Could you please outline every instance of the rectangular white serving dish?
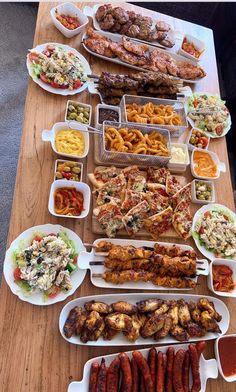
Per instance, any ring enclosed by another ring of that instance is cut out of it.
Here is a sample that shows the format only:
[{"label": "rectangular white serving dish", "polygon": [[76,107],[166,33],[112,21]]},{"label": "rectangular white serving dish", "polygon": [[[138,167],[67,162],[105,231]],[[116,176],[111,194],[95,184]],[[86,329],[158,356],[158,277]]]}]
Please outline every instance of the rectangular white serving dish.
[{"label": "rectangular white serving dish", "polygon": [[[71,3],[63,3],[65,4],[60,4],[55,7],[51,9],[50,14],[51,14],[51,18],[55,26],[65,37],[70,38],[84,31],[85,28],[89,21],[87,17],[84,12],[79,9],[75,4]],[[62,24],[56,17],[56,11],[61,15],[63,14],[72,16],[77,18],[81,24],[80,26],[73,30],[71,30],[62,25]]]},{"label": "rectangular white serving dish", "polygon": [[118,122],[121,122],[122,118],[121,117],[121,110],[120,106],[117,106],[105,104],[101,103],[96,105],[95,114],[95,128],[102,130],[103,124],[101,123],[99,123],[99,109],[110,109],[116,111],[118,114]]},{"label": "rectangular white serving dish", "polygon": [[207,279],[208,283],[208,288],[216,295],[224,297],[229,297],[236,298],[236,286],[233,291],[229,292],[226,292],[215,290],[213,284],[213,272],[212,270],[214,265],[225,265],[229,267],[233,272],[233,274],[232,278],[235,283],[236,281],[236,260],[228,259],[224,259],[218,258],[220,259],[215,259],[210,263],[209,268],[209,274]]},{"label": "rectangular white serving dish", "polygon": [[[205,204],[214,203],[216,199],[215,196],[215,191],[214,182],[211,180],[199,180],[195,179],[192,181],[191,188],[191,192],[192,202],[194,203],[201,204]],[[196,187],[195,185],[197,181],[200,181],[205,183],[211,187],[212,195],[212,199],[210,200],[201,200],[197,199],[196,194]]]},{"label": "rectangular white serving dish", "polygon": [[76,182],[82,182],[83,176],[83,163],[75,161],[71,161],[62,159],[57,159],[59,160],[55,160],[54,178],[54,181],[59,180],[56,177],[56,173],[58,164],[69,162],[75,162],[78,167],[80,167],[80,180]]},{"label": "rectangular white serving dish", "polygon": [[[88,360],[84,366],[83,375],[83,379],[80,381],[74,381],[69,384],[67,392],[73,392],[84,391],[84,392],[89,390],[89,384],[90,370],[92,363],[96,362],[100,363],[103,357],[105,360],[108,367],[112,361],[116,358],[119,353],[115,353],[113,354],[100,356]],[[216,379],[218,375],[217,363],[215,359],[206,360],[201,354],[199,363],[200,367],[201,387],[200,392],[206,392],[206,387],[207,379],[210,378]],[[173,346],[176,353],[180,349],[188,350],[188,344],[178,344]],[[160,346],[156,346],[157,351],[161,351],[161,352],[165,353],[170,346]],[[149,348],[139,350],[147,360]],[[131,360],[132,357],[132,351],[125,352]],[[192,385],[192,376],[190,371],[190,390]]]},{"label": "rectangular white serving dish", "polygon": [[[86,32],[84,33],[82,37],[82,45],[87,52],[99,58],[121,65],[140,71],[144,72],[148,72],[148,70],[140,66],[135,66],[120,60],[120,59],[116,57],[114,58],[107,57],[94,52],[85,45],[84,40],[88,37]],[[120,43],[122,40],[122,36],[102,31],[97,31],[96,33],[100,35],[110,39],[115,42]],[[187,60],[185,57],[172,52],[168,52],[168,56],[169,55],[175,60],[190,63],[193,65],[196,65],[196,62],[189,59]],[[203,78],[200,78],[192,80],[186,79],[182,79],[178,77],[174,77],[177,79],[182,80],[187,83],[195,83],[200,80]],[[156,49],[155,46],[150,45],[146,44],[147,45],[150,52],[151,52]],[[165,49],[159,48],[157,49],[166,54],[167,53]],[[137,44],[137,41],[130,39],[130,41]]]},{"label": "rectangular white serving dish", "polygon": [[[219,352],[219,340],[222,339],[229,337],[235,337],[236,335],[236,334],[230,334],[226,335],[216,339],[214,346],[215,357],[216,357],[217,362],[219,371],[223,379],[227,382],[235,382],[236,380],[236,375],[228,376],[228,377],[224,375],[223,370],[221,364],[221,362]],[[74,390],[70,391],[72,392]],[[68,390],[69,392],[69,389]]]},{"label": "rectangular white serving dish", "polygon": [[[107,282],[101,278],[97,278],[92,276],[93,273],[104,273],[107,269],[102,265],[96,265],[91,266],[90,263],[92,261],[103,261],[105,257],[101,255],[97,254],[93,248],[91,252],[81,251],[78,257],[78,264],[80,269],[90,269],[90,278],[93,285],[97,287],[117,289],[121,289],[138,290],[136,289],[145,290],[172,291],[186,291],[192,289],[184,289],[172,288],[154,285],[153,283],[149,282],[128,282],[121,284],[115,284]],[[118,245],[124,246],[131,245],[135,247],[147,247],[154,248],[154,243],[159,243],[164,246],[177,245],[172,243],[142,240],[122,239],[113,239],[101,238],[94,241],[93,244],[94,246],[101,241],[107,241],[112,243]],[[207,276],[209,272],[208,261],[207,259],[201,261],[205,263],[200,266],[205,270],[198,270],[198,274]],[[176,244],[184,250],[192,250],[192,247],[184,244]],[[190,280],[197,281],[197,277]]]},{"label": "rectangular white serving dish", "polygon": [[[193,36],[188,34],[185,34],[184,36],[179,50],[178,53],[183,56],[194,61],[199,62],[201,59],[205,51],[205,46],[204,42]],[[186,38],[188,42],[192,43],[196,49],[200,52],[200,56],[197,58],[189,53],[187,52],[182,48],[183,42],[185,38]]]},{"label": "rectangular white serving dish", "polygon": [[186,144],[182,143],[171,143],[171,148],[172,146],[176,147],[180,147],[183,151],[185,154],[185,163],[171,162],[171,159],[169,162],[167,167],[168,167],[171,172],[178,173],[184,173],[190,163],[190,161],[188,149]]},{"label": "rectangular white serving dish", "polygon": [[[201,180],[215,180],[219,178],[221,172],[226,172],[226,168],[225,163],[221,162],[220,161],[217,154],[212,151],[206,150],[197,148],[193,150],[191,157],[191,172],[193,176],[193,177],[197,178]],[[197,151],[201,151],[207,154],[209,154],[216,165],[217,167],[217,175],[214,177],[200,176],[196,174],[195,169],[194,159],[194,155],[196,152]]]},{"label": "rectangular white serving dish", "polygon": [[[69,121],[68,122],[72,121],[76,121],[76,122],[85,126],[87,125],[91,125],[92,115],[92,106],[88,104],[82,103],[78,101],[70,100],[67,101],[67,102],[65,114],[65,121]],[[89,108],[89,117],[88,124],[84,124],[76,120],[71,120],[67,119],[67,114],[69,105],[71,104],[73,105],[74,103],[82,107],[83,108]]]},{"label": "rectangular white serving dish", "polygon": [[[78,336],[73,335],[70,339],[66,337],[63,331],[63,328],[70,311],[72,309],[76,306],[83,306],[85,302],[95,300],[104,302],[108,304],[119,301],[126,301],[135,305],[138,301],[154,298],[165,300],[176,300],[183,299],[186,301],[191,301],[197,302],[199,299],[204,297],[213,302],[217,312],[222,315],[222,319],[218,324],[221,330],[221,334],[209,332],[205,335],[204,340],[209,340],[214,339],[226,333],[229,326],[230,317],[228,309],[222,300],[220,300],[211,296],[196,295],[173,293],[174,294],[151,293],[136,293],[112,294],[95,295],[77,298],[67,303],[62,310],[59,317],[59,329],[62,336],[68,342],[76,345],[93,346],[101,347],[102,346],[129,346],[136,347],[142,345],[151,345],[156,344],[155,340],[151,338],[144,339],[140,337],[134,342],[128,341],[123,334],[119,333],[111,341],[106,341],[100,338],[96,341],[88,341],[86,344],[81,342]],[[168,336],[161,340],[161,344],[174,344],[178,341],[170,336]],[[202,338],[194,337],[196,338],[190,338],[188,342],[198,341],[203,340]]]},{"label": "rectangular white serving dish", "polygon": [[208,141],[208,142],[205,148],[202,149],[207,150],[209,146],[210,141],[210,137],[207,136],[204,132],[199,130],[195,128],[192,128],[189,133],[187,137],[186,142],[187,145],[189,150],[192,151],[196,149],[197,148],[199,147],[195,147],[192,143],[191,145],[190,141],[192,134],[193,130],[197,130],[197,131],[201,132],[201,134],[205,137],[207,137]]}]

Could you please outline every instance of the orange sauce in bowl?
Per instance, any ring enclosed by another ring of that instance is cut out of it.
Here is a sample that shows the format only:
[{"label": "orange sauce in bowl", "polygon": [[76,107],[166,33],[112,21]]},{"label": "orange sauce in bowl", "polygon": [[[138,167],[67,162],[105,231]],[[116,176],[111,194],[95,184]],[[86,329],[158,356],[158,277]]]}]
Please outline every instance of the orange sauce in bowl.
[{"label": "orange sauce in bowl", "polygon": [[194,170],[197,175],[203,177],[210,177],[212,178],[217,177],[217,166],[216,164],[208,152],[195,150],[193,153]]},{"label": "orange sauce in bowl", "polygon": [[219,356],[222,370],[225,377],[229,377],[236,376],[236,336],[227,336],[220,339],[219,338],[218,346]]}]

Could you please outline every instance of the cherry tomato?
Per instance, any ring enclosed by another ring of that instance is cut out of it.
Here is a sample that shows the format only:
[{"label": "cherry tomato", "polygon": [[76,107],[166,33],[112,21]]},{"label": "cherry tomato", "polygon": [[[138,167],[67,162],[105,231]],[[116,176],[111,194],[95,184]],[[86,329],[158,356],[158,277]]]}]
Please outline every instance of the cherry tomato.
[{"label": "cherry tomato", "polygon": [[32,244],[34,240],[35,241],[40,242],[42,239],[43,238],[39,236],[35,236],[32,240]]},{"label": "cherry tomato", "polygon": [[206,147],[208,143],[208,141],[207,137],[203,136],[202,136],[200,140],[200,141],[203,145],[203,147]]},{"label": "cherry tomato", "polygon": [[57,234],[53,233],[50,233],[46,235],[50,236],[57,236]]},{"label": "cherry tomato", "polygon": [[73,176],[72,175],[71,173],[62,171],[61,173],[63,176],[65,178],[69,180],[71,180],[69,179]]},{"label": "cherry tomato", "polygon": [[53,286],[50,290],[50,294],[49,292],[48,297],[52,299],[53,298],[54,298],[58,295],[61,290],[60,287],[56,286]]},{"label": "cherry tomato", "polygon": [[207,210],[204,214],[205,218],[206,217],[210,216],[210,212],[208,211]]},{"label": "cherry tomato", "polygon": [[204,232],[204,228],[202,226],[199,231],[200,234],[203,234]]},{"label": "cherry tomato", "polygon": [[76,89],[80,87],[81,85],[81,81],[80,80],[76,80],[73,85],[74,89]]},{"label": "cherry tomato", "polygon": [[73,260],[73,264],[77,265],[78,256],[75,256]]},{"label": "cherry tomato", "polygon": [[53,88],[66,89],[69,87],[66,85],[61,85],[55,82],[51,81],[50,84]]},{"label": "cherry tomato", "polygon": [[220,125],[218,126],[217,126],[215,130],[217,135],[219,136],[222,135],[223,131],[223,127]]},{"label": "cherry tomato", "polygon": [[229,217],[225,215],[223,215],[225,220],[229,221]]},{"label": "cherry tomato", "polygon": [[33,52],[30,52],[28,56],[30,61],[33,62],[33,61],[37,62],[38,60],[38,54]]},{"label": "cherry tomato", "polygon": [[16,267],[13,274],[14,275],[14,279],[17,281],[21,280],[21,272],[19,267]]},{"label": "cherry tomato", "polygon": [[50,84],[50,82],[47,78],[45,74],[40,74],[40,78],[44,83],[49,84]]}]

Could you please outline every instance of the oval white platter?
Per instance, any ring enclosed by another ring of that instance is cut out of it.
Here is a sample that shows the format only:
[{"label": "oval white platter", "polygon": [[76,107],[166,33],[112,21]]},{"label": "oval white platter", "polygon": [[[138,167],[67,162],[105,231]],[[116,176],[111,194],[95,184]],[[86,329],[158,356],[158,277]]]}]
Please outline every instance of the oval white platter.
[{"label": "oval white platter", "polygon": [[83,281],[87,271],[77,268],[71,275],[72,289],[66,293],[61,292],[54,298],[45,301],[43,297],[43,293],[39,292],[32,294],[27,294],[15,283],[13,274],[15,267],[13,257],[14,251],[21,247],[21,248],[29,246],[31,241],[34,236],[40,233],[47,235],[47,234],[54,233],[64,232],[68,234],[69,239],[73,241],[77,253],[79,253],[85,249],[81,240],[79,236],[71,230],[59,225],[46,224],[32,227],[21,233],[11,244],[9,248],[6,253],[3,270],[6,281],[10,288],[13,293],[18,296],[18,298],[26,302],[36,305],[50,305],[64,300],[75,292],[76,289],[80,286]]},{"label": "oval white platter", "polygon": [[[26,63],[29,75],[32,77],[33,81],[46,91],[56,94],[65,96],[70,95],[74,95],[80,93],[86,89],[88,85],[87,81],[80,87],[76,89],[71,90],[67,89],[63,89],[55,88],[48,84],[35,77],[32,71],[31,62],[29,59],[28,54],[27,57]],[[30,50],[36,52],[40,53],[49,45],[53,45],[61,47],[65,51],[74,53],[80,60],[84,70],[84,73],[88,75],[91,74],[91,69],[88,62],[87,61],[84,56],[80,54],[77,50],[67,45],[66,45],[59,43],[47,43],[39,45],[38,45]]]},{"label": "oval white platter", "polygon": [[[92,363],[96,362],[100,363],[103,357],[108,367],[113,360],[114,360],[119,353],[114,353],[116,354],[105,355],[93,358],[87,361],[84,367],[83,374],[83,379],[80,381],[74,381],[69,384],[67,392],[89,391],[89,384],[90,370]],[[211,378],[215,380],[218,376],[218,372],[217,361],[214,359],[206,360],[201,354],[199,363],[200,367],[201,387],[200,392],[206,392],[206,387],[207,379]],[[188,344],[178,344],[173,346],[176,353],[180,349],[188,350]],[[161,351],[165,354],[169,346],[156,346],[157,351]],[[149,349],[146,348],[139,350],[146,359],[148,355]],[[126,352],[130,359],[132,358],[132,351],[128,351],[130,352]],[[190,390],[192,385],[192,376],[190,371]]]},{"label": "oval white platter", "polygon": [[[90,265],[90,262],[95,261],[103,261],[105,257],[101,255],[97,254],[93,248],[91,252],[82,251],[78,258],[78,264],[81,269],[90,269],[90,276],[92,284],[97,287],[117,289],[131,289],[135,290],[139,289],[146,290],[152,290],[171,291],[175,290],[180,291],[187,290],[191,290],[191,288],[187,289],[182,289],[159,286],[155,285],[150,282],[128,282],[121,284],[115,284],[108,282],[101,278],[94,277],[93,273],[100,274],[104,273],[107,269],[102,265]],[[94,246],[101,241],[107,241],[112,243],[123,246],[131,245],[135,247],[147,247],[154,248],[154,244],[157,243],[156,241],[132,240],[128,239],[113,239],[102,238],[95,240],[93,244]],[[201,264],[201,268],[205,270],[197,270],[198,274],[207,276],[209,272],[208,260],[200,260],[205,264]],[[184,244],[176,244],[163,242],[157,242],[163,246],[169,246],[176,245],[185,250],[192,250],[192,247]],[[197,277],[190,279],[197,282]]]},{"label": "oval white platter", "polygon": [[[187,115],[187,119],[192,128],[199,130],[207,136],[213,139],[216,138],[220,138],[224,136],[228,133],[231,128],[232,123],[230,114],[229,112],[228,123],[223,132],[221,135],[215,135],[210,132],[202,130],[202,129],[196,127],[195,124],[194,120],[192,119],[188,116],[189,110],[188,99],[186,99],[185,104],[185,110]],[[217,96],[221,97],[217,94],[212,94],[204,92],[195,92],[194,95],[198,95],[199,96],[203,95],[212,96]]]},{"label": "oval white platter", "polygon": [[[92,7],[85,6],[83,10],[84,14],[92,18],[94,28],[98,31],[105,32],[101,28],[95,16],[97,10],[101,4],[97,4]],[[144,44],[147,44],[165,49],[166,50],[174,48],[175,44],[172,48],[169,48],[161,44],[156,40],[157,41],[146,41],[136,38],[131,38],[134,40]],[[172,39],[176,40],[178,38],[179,34],[175,31],[171,29],[168,33],[168,36]],[[155,27],[156,22],[162,20],[159,18],[152,18],[153,20],[153,27]],[[109,33],[115,36],[120,36],[123,34],[115,33]]]},{"label": "oval white platter", "polygon": [[[214,203],[215,204],[211,204],[213,203],[202,206],[199,210],[198,209],[194,216],[192,226],[192,236],[199,251],[206,257],[211,260],[211,261],[215,259],[216,257],[213,252],[209,250],[204,246],[200,243],[199,236],[194,229],[198,221],[202,216],[205,212],[210,211],[213,209],[219,209],[226,212],[233,220],[236,227],[236,214],[225,206],[220,204]],[[225,256],[221,258],[228,258]],[[229,257],[230,260],[233,257]]]},{"label": "oval white platter", "polygon": [[[101,301],[110,304],[119,301],[126,301],[135,305],[138,301],[154,298],[165,300],[174,300],[183,299],[187,301],[192,301],[196,302],[203,297],[214,303],[217,312],[222,315],[222,319],[218,324],[221,330],[221,334],[209,332],[204,336],[204,340],[209,340],[214,339],[227,332],[229,325],[230,317],[229,312],[225,304],[217,298],[209,296],[182,294],[173,293],[175,294],[145,293],[126,293],[124,294],[110,294],[90,296],[78,298],[67,303],[62,310],[59,317],[59,329],[62,337],[70,343],[78,345],[95,346],[130,346],[134,347],[142,345],[151,345],[156,344],[155,340],[151,338],[144,339],[140,337],[134,342],[128,341],[122,333],[118,334],[111,341],[106,341],[100,338],[96,341],[89,341],[86,343],[81,342],[78,336],[72,336],[71,338],[67,338],[63,332],[63,328],[70,311],[72,309],[76,306],[83,307],[84,303],[92,300]],[[179,342],[170,336],[168,336],[161,340],[161,344],[173,344]],[[203,338],[196,338],[189,338],[189,342],[203,340]]]},{"label": "oval white platter", "polygon": [[[85,50],[92,55],[93,55],[104,60],[105,60],[134,69],[143,72],[148,72],[148,70],[142,67],[137,66],[133,65],[130,64],[120,60],[118,57],[112,58],[101,55],[95,52],[90,49],[85,45],[84,41],[87,37],[87,33],[83,33],[85,34],[82,37],[82,44]],[[120,43],[122,42],[122,36],[102,31],[97,31],[96,33],[102,36],[110,39],[115,42]],[[188,60],[183,56],[176,54],[172,52],[168,52],[168,56],[169,54],[173,59],[178,61],[182,61],[186,63],[190,63],[196,66],[195,62],[189,59]],[[200,78],[193,80],[181,79],[178,77],[174,77],[175,79],[182,80],[187,83],[195,83],[204,78]],[[149,45],[147,43],[148,49],[151,52],[157,48],[153,47],[155,46]],[[159,48],[157,49],[161,52],[162,52],[166,54],[166,50]],[[133,39],[129,40],[137,45],[137,41],[133,41]]]}]

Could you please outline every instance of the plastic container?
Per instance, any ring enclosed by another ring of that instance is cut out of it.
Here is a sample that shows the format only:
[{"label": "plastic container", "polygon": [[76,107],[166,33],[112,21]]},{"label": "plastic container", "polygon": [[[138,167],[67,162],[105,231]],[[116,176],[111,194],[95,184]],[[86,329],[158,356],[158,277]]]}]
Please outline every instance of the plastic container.
[{"label": "plastic container", "polygon": [[236,260],[224,259],[215,259],[210,263],[209,268],[209,274],[207,280],[209,290],[211,290],[214,294],[219,296],[236,298],[236,286],[231,292],[227,292],[219,291],[215,290],[213,284],[213,266],[216,265],[225,265],[229,267],[233,272],[233,276],[232,277],[234,282],[236,283]]},{"label": "plastic container", "polygon": [[[171,157],[170,148],[170,135],[168,130],[163,128],[155,127],[150,127],[150,126],[131,123],[120,123],[104,121],[103,125],[103,129],[101,133],[101,142],[99,143],[100,149],[100,157],[101,161],[106,162],[117,163],[125,165],[135,164],[139,165],[162,166],[167,165]],[[166,138],[167,146],[169,152],[169,156],[162,156],[141,154],[137,154],[124,152],[116,152],[107,150],[105,146],[105,128],[109,126],[114,127],[118,129],[123,128],[134,129],[140,130],[143,134],[150,133],[153,131],[157,131],[161,134]]]},{"label": "plastic container", "polygon": [[[206,151],[203,149],[202,149],[197,148],[193,150],[191,158],[191,172],[193,176],[199,179],[215,180],[219,178],[221,172],[226,172],[226,167],[224,163],[220,161],[217,154],[211,151]],[[196,151],[202,151],[210,155],[217,167],[217,173],[215,177],[199,176],[196,173],[194,169],[194,155]]]},{"label": "plastic container", "polygon": [[193,130],[198,130],[196,131],[201,132],[202,135],[202,136],[207,138],[208,140],[207,146],[204,148],[203,149],[203,150],[207,150],[209,146],[210,140],[210,138],[209,137],[205,135],[206,134],[202,132],[201,131],[194,128],[192,128],[188,135],[187,140],[186,138],[186,143],[188,147],[189,150],[192,151],[199,147],[197,147],[190,143],[190,141],[192,134]]},{"label": "plastic container", "polygon": [[[58,5],[54,8],[52,8],[50,12],[51,16],[51,18],[55,26],[65,37],[70,38],[80,33],[84,32],[85,28],[89,21],[87,17],[75,4],[71,3],[66,3]],[[63,14],[68,15],[74,17],[76,17],[80,23],[80,26],[73,30],[71,30],[64,26],[62,24],[56,17],[56,10],[59,15]]]},{"label": "plastic container", "polygon": [[[213,181],[209,180],[210,181],[204,180],[197,180],[195,179],[192,181],[191,188],[192,202],[194,203],[201,204],[205,204],[214,203],[215,201],[215,189]],[[201,200],[197,199],[196,194],[196,183],[197,181],[201,181],[201,182],[205,183],[211,187],[211,194],[212,196],[210,200]]]},{"label": "plastic container", "polygon": [[[81,219],[85,218],[88,214],[89,213],[90,205],[91,192],[90,187],[85,183],[63,179],[61,180],[57,180],[52,183],[49,198],[48,209],[51,214],[58,217],[64,218]],[[69,187],[76,188],[76,190],[81,192],[82,194],[83,192],[84,200],[84,209],[81,214],[82,215],[76,216],[72,216],[57,214],[54,209],[54,193],[58,188]]]},{"label": "plastic container", "polygon": [[[205,51],[205,46],[204,42],[195,37],[191,35],[185,35],[183,38],[181,45],[181,46],[178,52],[179,54],[192,60],[198,62],[200,61]],[[192,55],[185,51],[182,47],[185,38],[187,41],[193,44],[196,49],[200,52],[200,56],[198,58],[193,55]]]},{"label": "plastic container", "polygon": [[[170,130],[170,135],[176,137],[181,135],[184,131],[188,129],[188,124],[184,104],[183,102],[176,100],[165,99],[157,98],[146,97],[140,96],[124,95],[122,99],[120,104],[122,113],[122,121],[131,123],[127,119],[126,105],[131,104],[144,105],[150,102],[156,105],[171,105],[173,108],[182,119],[182,125],[178,126],[164,124],[166,125],[156,124],[150,124],[150,126],[156,126],[161,129],[162,128]],[[134,123],[137,124],[139,123]]]},{"label": "plastic container", "polygon": [[171,162],[171,160],[169,161],[168,166],[171,172],[180,173],[181,173],[185,172],[187,167],[190,163],[190,161],[188,149],[186,144],[180,143],[171,143],[171,147],[173,146],[181,148],[185,154],[185,163]]},{"label": "plastic container", "polygon": [[[91,125],[92,113],[92,107],[91,105],[79,102],[78,101],[68,100],[67,102],[65,116],[65,121],[76,121],[78,123],[86,126],[87,125]],[[89,115],[88,124],[84,124],[76,120],[71,120],[67,119],[67,117],[68,109],[69,105],[73,105],[82,107],[83,108],[88,108],[89,110]]]},{"label": "plastic container", "polygon": [[[66,157],[78,159],[76,158],[84,158],[87,156],[89,149],[89,134],[86,127],[78,122],[74,121],[68,121],[70,122],[65,122],[55,123],[52,128],[51,130],[43,130],[42,135],[42,140],[46,142],[50,142],[53,150],[55,153]],[[58,152],[56,149],[55,142],[56,135],[59,131],[68,129],[69,128],[79,131],[83,134],[85,144],[84,153],[80,155],[72,155],[65,153]]]},{"label": "plastic container", "polygon": [[[54,177],[54,181],[58,180],[60,180],[56,178],[57,167],[59,163],[60,164],[69,162],[73,162],[74,161],[62,160],[58,159],[60,160],[56,160],[55,163]],[[80,180],[78,181],[75,180],[73,181],[80,182],[82,181],[83,173],[83,164],[80,162],[74,162],[76,163],[76,167],[79,167],[80,169]]]},{"label": "plastic container", "polygon": [[[236,381],[236,375],[235,375],[228,377],[224,375],[221,364],[219,353],[219,340],[222,339],[229,337],[235,337],[236,335],[236,334],[229,334],[217,338],[215,342],[214,349],[215,355],[217,362],[219,371],[223,379],[227,382],[232,382]],[[230,356],[230,351],[229,354]]]},{"label": "plastic container", "polygon": [[102,108],[109,109],[113,110],[117,112],[119,117],[118,121],[121,122],[121,110],[119,106],[110,105],[104,104],[99,104],[96,106],[95,119],[95,128],[100,129],[102,129],[103,124],[101,123],[99,123],[99,109],[104,109]]}]

